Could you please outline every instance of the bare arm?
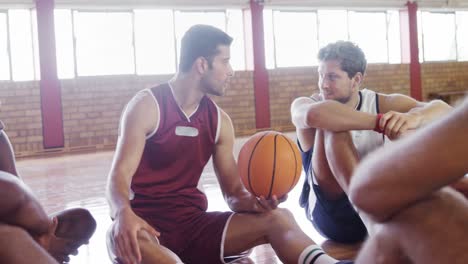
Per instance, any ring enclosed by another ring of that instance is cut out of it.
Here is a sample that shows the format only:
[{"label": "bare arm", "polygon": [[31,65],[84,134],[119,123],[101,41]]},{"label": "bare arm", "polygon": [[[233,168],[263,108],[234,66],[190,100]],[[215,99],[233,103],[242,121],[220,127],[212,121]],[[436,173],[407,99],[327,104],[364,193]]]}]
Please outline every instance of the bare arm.
[{"label": "bare arm", "polygon": [[107,184],[107,196],[111,209],[111,216],[114,218],[122,211],[130,208],[129,198],[130,184],[133,176],[139,164],[144,149],[147,132],[149,134],[156,124],[159,113],[155,109],[155,104],[150,100],[153,100],[147,92],[143,92],[136,95],[129,103],[124,111],[121,120],[118,140]]},{"label": "bare arm", "polygon": [[107,188],[107,197],[111,210],[111,215],[114,220],[112,233],[112,237],[116,245],[116,255],[124,264],[141,262],[141,254],[137,240],[137,234],[139,230],[144,229],[153,235],[160,235],[150,225],[136,215],[131,208],[129,198],[130,187],[131,181],[140,161],[145,145],[146,137],[155,127],[159,118],[159,113],[152,97],[148,92],[140,92],[130,101],[125,110],[122,117],[120,127],[120,133],[113,161],[108,179]]},{"label": "bare arm", "polygon": [[356,206],[372,216],[378,221],[385,221],[391,217],[400,210],[425,197],[434,191],[460,180],[468,170],[466,159],[468,155],[468,142],[465,138],[468,134],[468,100],[463,105],[451,114],[412,135],[389,147],[378,151],[364,160],[354,173],[350,186],[350,197]]},{"label": "bare arm", "polygon": [[331,100],[320,101],[318,95],[314,95],[312,98],[304,97],[298,98],[292,103],[291,110],[291,117],[292,121],[295,126],[299,141],[303,150],[306,151],[313,147],[315,136],[315,130],[317,128],[336,132],[354,130],[371,130],[375,128],[376,122],[376,115],[357,111],[341,103]]},{"label": "bare arm", "polygon": [[4,172],[0,172],[0,222],[24,228],[29,233],[33,236],[39,236],[46,233],[49,229],[49,226],[51,222],[44,210],[27,186],[19,179],[13,175]]},{"label": "bare arm", "polygon": [[221,120],[220,136],[216,145],[213,160],[214,169],[218,179],[224,197],[230,208],[235,212],[248,212],[252,213],[257,212],[262,212],[276,208],[278,202],[276,199],[269,201],[263,199],[257,200],[256,197],[249,193],[241,183],[236,162],[233,155],[234,135],[234,130],[230,118],[224,111],[220,111],[222,115]]},{"label": "bare arm", "polygon": [[413,130],[423,126],[441,117],[451,111],[452,107],[440,100],[436,100],[426,103],[418,101],[405,95],[397,94],[383,95],[385,94],[379,94],[380,110],[384,114],[380,121],[380,125],[383,130],[385,127],[385,134],[392,139],[397,138],[409,130]]}]

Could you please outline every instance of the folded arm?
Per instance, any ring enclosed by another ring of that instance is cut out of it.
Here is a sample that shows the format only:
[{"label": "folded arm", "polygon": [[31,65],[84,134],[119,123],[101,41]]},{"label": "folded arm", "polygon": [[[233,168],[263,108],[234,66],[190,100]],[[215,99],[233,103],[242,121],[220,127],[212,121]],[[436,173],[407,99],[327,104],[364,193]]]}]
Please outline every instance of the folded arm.
[{"label": "folded arm", "polygon": [[468,155],[468,142],[465,138],[468,134],[468,100],[463,105],[451,114],[387,148],[382,149],[365,159],[357,169],[353,175],[350,187],[350,196],[355,205],[372,216],[378,221],[385,221],[399,211],[444,186],[452,184],[462,179],[468,170],[466,159]]}]

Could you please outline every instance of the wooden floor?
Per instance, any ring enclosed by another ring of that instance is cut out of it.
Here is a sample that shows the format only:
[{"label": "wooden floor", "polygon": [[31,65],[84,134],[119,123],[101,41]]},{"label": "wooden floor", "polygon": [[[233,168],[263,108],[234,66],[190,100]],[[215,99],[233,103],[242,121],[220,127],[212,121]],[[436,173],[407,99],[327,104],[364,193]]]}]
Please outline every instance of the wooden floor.
[{"label": "wooden floor", "polygon": [[[109,215],[109,209],[105,199],[105,189],[106,179],[112,158],[113,152],[101,152],[99,153],[75,154],[66,156],[56,157],[25,159],[17,161],[18,170],[24,180],[31,188],[45,208],[48,213],[75,207],[83,207],[89,210],[98,222],[97,229],[89,244],[80,248],[78,256],[72,258],[70,264],[103,264],[110,263],[107,254],[105,243],[105,233],[111,222]],[[291,210],[302,229],[317,243],[322,245],[330,255],[340,259],[347,259],[355,256],[358,246],[354,245],[350,246],[339,245],[326,240],[316,232],[310,223],[305,217],[304,210],[298,206],[298,200],[303,178],[290,194],[287,201],[280,206]],[[207,194],[209,202],[209,211],[229,210],[222,197],[211,163],[205,168],[200,184],[201,189]],[[270,246],[258,246],[252,253],[249,259],[241,263],[258,263],[273,264],[280,263]],[[235,150],[236,156],[245,138],[240,138],[236,141]]]}]

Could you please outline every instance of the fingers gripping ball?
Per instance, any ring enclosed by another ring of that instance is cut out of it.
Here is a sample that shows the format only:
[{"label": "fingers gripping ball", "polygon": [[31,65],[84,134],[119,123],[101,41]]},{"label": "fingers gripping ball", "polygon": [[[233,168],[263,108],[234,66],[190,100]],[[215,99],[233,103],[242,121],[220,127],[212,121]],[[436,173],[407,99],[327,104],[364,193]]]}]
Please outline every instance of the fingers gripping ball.
[{"label": "fingers gripping ball", "polygon": [[238,159],[238,166],[241,179],[245,187],[255,196],[262,196],[268,199],[275,195],[279,198],[288,193],[297,183],[301,173],[301,157],[298,149],[295,143],[287,137],[281,133],[273,131],[266,131],[257,133],[248,139],[248,140],[241,148]]}]

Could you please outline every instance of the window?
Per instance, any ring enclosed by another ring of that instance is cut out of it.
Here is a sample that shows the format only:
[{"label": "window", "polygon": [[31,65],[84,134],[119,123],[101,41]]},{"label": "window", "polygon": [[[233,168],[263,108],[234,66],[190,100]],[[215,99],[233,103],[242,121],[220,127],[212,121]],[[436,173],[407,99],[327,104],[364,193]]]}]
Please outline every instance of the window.
[{"label": "window", "polygon": [[57,70],[58,78],[62,79],[71,78],[75,77],[74,47],[73,40],[72,13],[70,9],[54,9],[55,31],[56,52]]},{"label": "window", "polygon": [[401,41],[400,24],[400,20],[399,11],[387,11],[387,22],[388,34],[387,38],[388,42],[388,63],[401,63]]},{"label": "window", "polygon": [[86,12],[74,11],[74,29],[76,40],[76,50],[77,70],[78,76],[106,75],[119,74],[135,74],[133,40],[133,34],[132,13],[128,12]]},{"label": "window", "polygon": [[424,50],[424,61],[439,61],[456,60],[456,50],[455,23],[455,13],[449,13],[422,12],[422,31]]},{"label": "window", "polygon": [[0,14],[0,80],[10,80],[10,65],[9,61],[8,44],[8,39],[7,18],[7,14],[2,12]]},{"label": "window", "polygon": [[244,30],[243,15],[242,10],[226,10],[227,26],[226,32],[232,37],[233,37],[233,41],[231,45],[231,50],[230,48],[231,56],[230,63],[234,70],[246,70],[245,57]]},{"label": "window", "polygon": [[364,52],[368,63],[379,63],[388,62],[387,32],[387,22],[386,13],[382,12],[359,12],[349,11],[349,24],[350,40],[356,43]]},{"label": "window", "polygon": [[335,42],[339,40],[348,40],[348,27],[347,10],[318,10],[318,30],[319,34],[318,36],[319,44],[320,48],[325,46],[330,43]]},{"label": "window", "polygon": [[[32,29],[31,14],[30,10],[22,9],[12,9],[8,11],[8,18],[10,47],[10,51],[12,63],[12,73],[13,81],[26,81],[35,79],[34,64],[34,56],[32,34]],[[13,34],[10,32],[16,32]]]},{"label": "window", "polygon": [[172,10],[135,10],[135,41],[136,63],[136,71],[138,75],[153,74],[170,74],[176,72],[176,61],[173,16]]},{"label": "window", "polygon": [[[275,10],[273,13],[273,22],[275,42],[276,60],[277,67],[311,66],[313,65],[317,65],[316,55],[318,51],[316,13],[312,12],[288,12]],[[307,30],[304,30],[304,25],[307,25]]]},{"label": "window", "polygon": [[265,64],[267,69],[273,69],[276,67],[275,58],[274,34],[273,23],[273,11],[270,9],[264,9],[263,14],[264,36],[264,40],[265,60]]},{"label": "window", "polygon": [[457,46],[458,60],[461,61],[468,61],[468,12],[464,11],[466,12],[456,12],[456,27],[457,31],[456,34],[457,42]]}]

